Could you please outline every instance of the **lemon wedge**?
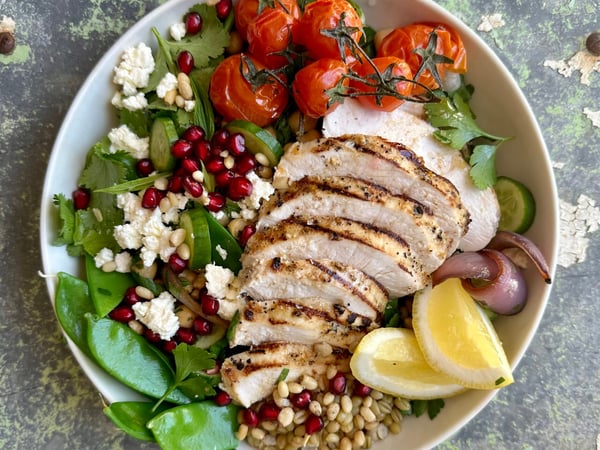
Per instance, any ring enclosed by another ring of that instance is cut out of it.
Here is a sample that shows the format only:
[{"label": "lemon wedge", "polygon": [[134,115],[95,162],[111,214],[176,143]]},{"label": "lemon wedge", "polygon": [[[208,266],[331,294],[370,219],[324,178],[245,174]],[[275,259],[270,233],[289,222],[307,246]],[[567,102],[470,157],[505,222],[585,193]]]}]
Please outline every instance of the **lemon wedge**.
[{"label": "lemon wedge", "polygon": [[463,386],[478,389],[495,389],[513,383],[512,372],[500,340],[491,322],[485,313],[463,288],[460,279],[451,278],[433,288],[427,287],[414,295],[412,322],[416,338],[426,360],[434,369],[447,375]]},{"label": "lemon wedge", "polygon": [[351,359],[350,366],[354,377],[364,384],[385,393],[410,399],[431,399],[447,397],[463,392],[465,388],[449,377],[432,369],[426,361],[419,347],[415,336],[412,330],[400,328],[379,328],[368,333],[357,346]]}]

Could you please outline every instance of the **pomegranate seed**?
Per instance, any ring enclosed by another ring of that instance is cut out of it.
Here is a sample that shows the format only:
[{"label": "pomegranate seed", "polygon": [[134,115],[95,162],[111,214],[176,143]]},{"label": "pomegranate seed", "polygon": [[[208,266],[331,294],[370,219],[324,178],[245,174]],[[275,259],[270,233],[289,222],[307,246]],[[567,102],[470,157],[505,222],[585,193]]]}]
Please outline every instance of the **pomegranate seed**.
[{"label": "pomegranate seed", "polygon": [[193,159],[189,158],[184,158],[181,163],[181,166],[184,171],[188,174],[193,174],[193,173],[201,168],[199,162]]},{"label": "pomegranate seed", "polygon": [[224,207],[226,203],[225,196],[217,192],[209,192],[208,195],[209,202],[206,206],[207,209],[212,212],[217,212],[221,211]]},{"label": "pomegranate seed", "polygon": [[264,403],[260,408],[258,414],[260,419],[264,421],[276,421],[280,412],[280,408],[273,403]]},{"label": "pomegranate seed", "polygon": [[197,34],[201,31],[203,23],[202,18],[200,14],[196,12],[191,12],[185,17],[186,31],[186,35],[193,35]]},{"label": "pomegranate seed", "polygon": [[74,191],[72,195],[74,206],[76,210],[86,209],[89,205],[91,194],[89,189],[82,187],[80,187]]},{"label": "pomegranate seed", "polygon": [[161,340],[160,334],[156,333],[150,329],[146,329],[144,332],[144,336],[149,342],[154,343],[159,343]]},{"label": "pomegranate seed", "polygon": [[306,409],[309,405],[312,399],[311,392],[305,389],[299,393],[290,395],[290,401],[293,406],[299,409]]},{"label": "pomegranate seed", "polygon": [[232,179],[228,187],[228,197],[235,201],[241,200],[251,194],[253,190],[253,185],[249,180],[244,177],[239,176]]},{"label": "pomegranate seed", "polygon": [[225,168],[224,162],[222,158],[218,157],[212,157],[205,161],[205,167],[207,171],[207,172],[215,174],[224,170]]},{"label": "pomegranate seed", "polygon": [[211,145],[209,141],[202,139],[194,143],[194,153],[196,157],[202,161],[206,161],[211,153]]},{"label": "pomegranate seed", "polygon": [[253,224],[249,224],[244,227],[240,233],[238,240],[241,246],[245,246],[252,235],[256,232],[256,228]]},{"label": "pomegranate seed", "polygon": [[214,399],[215,403],[219,406],[226,406],[231,403],[232,400],[228,393],[224,391],[219,391],[216,395]]},{"label": "pomegranate seed", "polygon": [[216,173],[214,178],[215,180],[216,186],[222,188],[227,188],[229,185],[231,181],[236,176],[234,172],[230,170],[223,170],[217,173]]},{"label": "pomegranate seed", "polygon": [[212,141],[213,146],[217,147],[221,149],[225,148],[228,146],[229,142],[230,134],[228,130],[223,128],[215,132],[213,136]]},{"label": "pomegranate seed", "polygon": [[259,421],[257,413],[254,410],[250,409],[245,409],[242,414],[243,422],[244,423],[249,427],[255,427],[258,425]]},{"label": "pomegranate seed", "polygon": [[167,189],[171,192],[175,193],[179,193],[183,192],[184,189],[183,182],[184,177],[180,176],[174,176],[169,179]]},{"label": "pomegranate seed", "polygon": [[211,334],[211,333],[213,329],[213,324],[207,320],[201,317],[198,317],[194,319],[193,324],[193,328],[198,335],[202,335],[203,336]]},{"label": "pomegranate seed", "polygon": [[191,153],[192,149],[192,144],[188,141],[184,139],[179,139],[174,142],[171,148],[171,152],[174,157],[178,159],[182,159],[186,157]]},{"label": "pomegranate seed", "polygon": [[228,146],[231,154],[235,156],[240,156],[246,152],[245,140],[244,136],[240,133],[233,133],[229,138]]},{"label": "pomegranate seed", "polygon": [[192,345],[196,340],[196,336],[194,332],[191,328],[184,328],[180,327],[177,331],[175,335],[177,342],[186,343],[184,344]]},{"label": "pomegranate seed", "polygon": [[355,385],[353,391],[353,395],[360,397],[367,397],[372,392],[372,388],[361,383],[357,381],[355,381]]},{"label": "pomegranate seed", "polygon": [[165,341],[162,345],[162,349],[167,352],[171,352],[176,348],[177,344],[178,343],[173,340],[169,340],[171,341]]},{"label": "pomegranate seed", "polygon": [[180,257],[177,253],[174,253],[170,255],[168,262],[169,267],[174,273],[179,274],[183,272],[187,267],[188,265],[187,261]]},{"label": "pomegranate seed", "polygon": [[109,317],[114,320],[119,322],[126,323],[134,319],[135,319],[135,314],[130,306],[118,306],[109,313]]},{"label": "pomegranate seed", "polygon": [[340,395],[344,393],[346,389],[346,379],[343,373],[338,371],[334,377],[329,380],[329,389],[333,394]]},{"label": "pomegranate seed", "polygon": [[205,138],[205,130],[200,126],[196,125],[192,125],[185,130],[182,137],[192,143],[193,143]]},{"label": "pomegranate seed", "polygon": [[132,305],[141,301],[141,297],[136,293],[135,286],[130,286],[132,287],[127,288],[123,299],[126,304],[131,305]]},{"label": "pomegranate seed", "polygon": [[318,432],[322,430],[324,425],[323,421],[320,417],[313,414],[310,414],[305,421],[305,430],[307,434],[311,435]]},{"label": "pomegranate seed", "polygon": [[232,0],[219,0],[215,5],[215,10],[216,8],[217,15],[220,20],[225,20],[230,13],[232,9]]},{"label": "pomegranate seed", "polygon": [[180,52],[177,58],[177,65],[179,68],[179,70],[187,75],[191,72],[194,67],[194,59],[192,55],[189,51],[185,50]]},{"label": "pomegranate seed", "polygon": [[203,192],[202,184],[195,180],[191,177],[185,177],[183,180],[183,185],[186,191],[193,197],[197,198],[201,196]]},{"label": "pomegranate seed", "polygon": [[158,189],[154,187],[148,187],[144,192],[141,203],[141,207],[148,209],[152,209],[156,208],[159,204],[163,197],[162,193]]},{"label": "pomegranate seed", "polygon": [[257,164],[256,160],[253,155],[249,154],[243,154],[235,163],[234,170],[237,174],[241,175],[245,175],[252,170],[256,168]]},{"label": "pomegranate seed", "polygon": [[149,176],[154,170],[153,164],[152,163],[150,159],[146,158],[139,160],[136,164],[136,170],[139,175],[143,177],[145,176]]},{"label": "pomegranate seed", "polygon": [[204,293],[200,297],[201,306],[203,313],[207,315],[216,315],[219,309],[219,301],[213,297],[208,294]]}]

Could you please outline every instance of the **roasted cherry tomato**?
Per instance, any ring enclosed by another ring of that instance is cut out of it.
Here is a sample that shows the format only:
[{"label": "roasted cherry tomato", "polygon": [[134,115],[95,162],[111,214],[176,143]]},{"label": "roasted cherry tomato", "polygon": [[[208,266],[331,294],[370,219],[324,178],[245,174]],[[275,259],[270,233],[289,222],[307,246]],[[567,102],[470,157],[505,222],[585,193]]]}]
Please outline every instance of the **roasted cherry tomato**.
[{"label": "roasted cherry tomato", "polygon": [[[296,73],[292,86],[292,90],[295,101],[300,111],[306,115],[315,118],[322,117],[336,109],[340,104],[336,102],[330,105],[330,98],[325,91],[336,86],[347,72],[347,65],[339,59],[322,58],[305,66]],[[342,84],[346,86],[349,84],[347,78]]]},{"label": "roasted cherry tomato", "polygon": [[457,31],[449,25],[440,23],[441,24],[430,24],[438,29],[447,31],[450,35],[450,39],[449,48],[445,48],[444,54],[454,61],[453,64],[448,66],[448,70],[454,72],[462,74],[467,73],[467,53],[462,39]]},{"label": "roasted cherry tomato", "polygon": [[269,125],[281,115],[288,103],[288,89],[274,79],[269,80],[253,87],[246,78],[252,76],[250,66],[254,67],[258,71],[266,68],[248,54],[236,54],[227,58],[218,65],[211,78],[209,93],[211,102],[219,114],[227,121],[231,121],[235,119],[245,119],[261,127]]},{"label": "roasted cherry tomato", "polygon": [[[345,0],[316,0],[305,7],[304,13],[299,23],[296,42],[304,46],[308,51],[309,55],[312,59],[327,58],[341,59],[340,51],[337,40],[331,37],[323,35],[321,31],[330,30],[336,28],[340,22],[342,15],[344,15],[344,24],[350,28],[358,28],[351,34],[353,41],[358,42],[362,36],[362,21],[354,8]],[[349,49],[345,48],[346,61],[350,62],[354,60]]]},{"label": "roasted cherry tomato", "polygon": [[292,41],[292,37],[299,21],[289,14],[280,9],[269,9],[264,11],[253,21],[249,25],[247,31],[247,37],[249,45],[249,51],[252,56],[269,68],[274,69],[282,67],[290,62],[286,56],[282,55],[286,50]]},{"label": "roasted cherry tomato", "polygon": [[[250,23],[254,21],[259,14],[259,0],[238,0],[235,6],[235,22],[236,28],[243,38],[247,41],[247,30]],[[301,15],[301,11],[296,0],[272,0],[273,7],[268,6],[262,7],[261,13],[273,9],[280,9],[296,19],[299,19]],[[263,0],[261,3],[265,3]]]},{"label": "roasted cherry tomato", "polygon": [[[414,84],[409,81],[397,80],[392,79],[401,76],[411,81],[413,74],[407,62],[401,59],[393,56],[386,57],[377,57],[372,59],[373,64],[382,75],[387,84],[399,94],[405,97],[410,95]],[[357,74],[367,82],[367,84],[358,81],[352,80],[350,86],[358,92],[376,94],[377,88],[371,84],[380,83],[380,79],[376,74],[374,67],[366,61],[361,63],[355,64],[352,68]],[[361,95],[357,97],[360,103],[371,109],[390,112],[395,109],[405,101],[394,96],[386,95],[381,96],[373,95]]]}]

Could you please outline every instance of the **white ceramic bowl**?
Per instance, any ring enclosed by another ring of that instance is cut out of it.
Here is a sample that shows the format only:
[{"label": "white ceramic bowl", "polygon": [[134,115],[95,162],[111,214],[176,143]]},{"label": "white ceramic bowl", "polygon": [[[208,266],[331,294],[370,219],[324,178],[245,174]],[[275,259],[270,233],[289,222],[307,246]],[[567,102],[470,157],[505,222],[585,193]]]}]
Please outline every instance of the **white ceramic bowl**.
[{"label": "white ceramic bowl", "polygon": [[[558,210],[556,189],[547,149],[533,114],[518,86],[502,63],[478,36],[448,12],[430,0],[373,0],[363,3],[368,23],[377,29],[402,25],[417,21],[439,21],[449,23],[460,32],[468,52],[469,65],[468,80],[476,89],[472,105],[483,128],[497,135],[508,135],[517,137],[502,146],[498,158],[498,172],[524,181],[531,189],[537,202],[537,217],[528,234],[539,246],[553,269],[555,265],[558,243]],[[68,112],[56,140],[49,163],[41,203],[41,248],[45,274],[54,274],[60,271],[82,274],[79,260],[67,256],[64,248],[50,245],[56,234],[56,214],[51,199],[55,193],[69,194],[74,190],[87,150],[115,124],[115,114],[109,102],[116,88],[112,85],[112,71],[123,50],[142,41],[154,45],[150,29],[155,25],[165,36],[170,25],[180,20],[184,12],[197,0],[171,0],[147,15],[120,38],[98,63],[80,90]],[[401,434],[389,437],[376,445],[375,449],[415,449],[435,446],[455,433],[480,411],[495,396],[495,391],[471,391],[446,401],[445,407],[435,420],[410,418],[405,421]],[[550,290],[533,271],[529,271],[530,297],[526,308],[516,316],[500,318],[495,322],[512,367],[516,366],[530,343],[543,314]],[[69,342],[74,355],[91,381],[108,401],[135,399],[140,396],[110,377]],[[57,280],[48,277],[47,282],[50,295],[53,301]]]}]

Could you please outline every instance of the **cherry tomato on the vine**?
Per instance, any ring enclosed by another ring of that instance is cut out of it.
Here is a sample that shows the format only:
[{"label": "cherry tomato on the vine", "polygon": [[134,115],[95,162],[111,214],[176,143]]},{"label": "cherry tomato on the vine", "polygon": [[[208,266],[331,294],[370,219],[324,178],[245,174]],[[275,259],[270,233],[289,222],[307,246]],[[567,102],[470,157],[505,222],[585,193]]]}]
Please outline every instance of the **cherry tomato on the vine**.
[{"label": "cherry tomato on the vine", "polygon": [[[409,81],[402,81],[401,77],[411,80],[413,75],[409,65],[403,60],[397,57],[391,56],[386,57],[376,57],[372,59],[372,62],[383,77],[397,93],[405,97],[410,96],[414,84]],[[371,84],[380,82],[373,67],[369,62],[365,61],[364,62],[355,64],[352,68],[360,77],[366,80],[368,84],[353,80],[350,82],[350,86],[358,92],[375,93],[378,89]],[[389,95],[382,96],[370,95],[356,97],[362,105],[371,109],[389,112],[395,109],[402,104],[405,100]],[[392,82],[391,79],[397,77],[400,79]]]},{"label": "cherry tomato on the vine", "polygon": [[[363,24],[356,10],[345,0],[316,0],[306,6],[298,27],[297,42],[305,47],[311,59],[328,58],[340,59],[341,55],[337,40],[332,37],[326,36],[321,31],[335,29],[338,25],[343,14],[345,27],[357,29],[351,33],[352,39],[357,43],[361,38]],[[346,45],[344,52],[347,62],[351,62],[355,59]]]},{"label": "cherry tomato on the vine", "polygon": [[286,56],[282,54],[288,47],[292,41],[292,36],[295,32],[298,22],[294,17],[280,9],[269,9],[264,11],[253,21],[249,25],[247,31],[247,37],[249,45],[249,51],[253,56],[267,67],[273,69],[279,68],[284,66],[290,62]]},{"label": "cherry tomato on the vine", "polygon": [[[246,41],[247,39],[247,31],[249,24],[255,20],[259,13],[259,0],[238,0],[235,6],[235,25],[237,30]],[[272,0],[269,2],[265,2],[261,0],[261,3],[269,5],[269,3],[273,6],[264,6],[260,13],[273,9],[280,9],[296,19],[299,19],[301,15],[301,10],[296,0]]]},{"label": "cherry tomato on the vine", "polygon": [[[296,73],[292,86],[292,90],[295,101],[300,111],[304,114],[311,117],[316,118],[322,117],[336,109],[339,105],[339,102],[335,102],[330,105],[330,98],[326,91],[336,86],[348,70],[347,65],[339,59],[321,58],[305,66]],[[346,79],[342,83],[345,87],[350,82]]]},{"label": "cherry tomato on the vine", "polygon": [[215,70],[211,78],[209,93],[210,99],[217,112],[227,121],[231,121],[235,119],[243,119],[253,122],[257,125],[263,127],[272,123],[281,115],[288,103],[288,92],[287,88],[272,78],[254,86],[250,84],[244,75],[251,77],[249,62],[258,72],[266,67],[247,54],[235,54],[222,61]]}]

